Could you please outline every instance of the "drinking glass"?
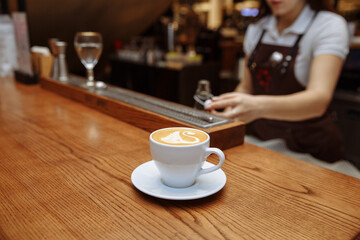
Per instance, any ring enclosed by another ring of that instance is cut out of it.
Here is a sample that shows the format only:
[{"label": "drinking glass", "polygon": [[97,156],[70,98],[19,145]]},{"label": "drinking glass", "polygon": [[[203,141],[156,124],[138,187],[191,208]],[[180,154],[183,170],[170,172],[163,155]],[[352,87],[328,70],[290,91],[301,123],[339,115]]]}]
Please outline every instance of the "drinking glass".
[{"label": "drinking glass", "polygon": [[79,32],[75,34],[74,44],[75,48],[78,55],[82,63],[87,70],[87,81],[84,86],[84,87],[88,89],[99,88],[106,88],[105,83],[98,81],[94,81],[94,74],[93,70],[98,61],[99,58],[102,52],[103,47],[102,38],[101,34],[96,32]]}]

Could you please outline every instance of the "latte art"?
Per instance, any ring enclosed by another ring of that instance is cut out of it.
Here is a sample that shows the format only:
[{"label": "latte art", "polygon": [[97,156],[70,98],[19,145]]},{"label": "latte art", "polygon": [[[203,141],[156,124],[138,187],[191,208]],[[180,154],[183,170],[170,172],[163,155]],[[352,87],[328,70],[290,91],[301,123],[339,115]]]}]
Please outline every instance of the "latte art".
[{"label": "latte art", "polygon": [[160,143],[171,145],[191,145],[200,143],[206,140],[207,140],[208,136],[204,133],[201,131],[195,129],[179,128],[166,128],[168,129],[164,129],[154,132],[152,135],[152,139]]},{"label": "latte art", "polygon": [[[187,144],[194,144],[200,142],[200,139],[196,137],[189,135],[195,135],[195,133],[190,131],[180,132],[181,131],[176,131],[165,137],[161,138],[162,141],[169,144],[182,144],[180,143]],[[192,141],[190,140],[191,141],[182,138],[185,137],[193,139]]]}]

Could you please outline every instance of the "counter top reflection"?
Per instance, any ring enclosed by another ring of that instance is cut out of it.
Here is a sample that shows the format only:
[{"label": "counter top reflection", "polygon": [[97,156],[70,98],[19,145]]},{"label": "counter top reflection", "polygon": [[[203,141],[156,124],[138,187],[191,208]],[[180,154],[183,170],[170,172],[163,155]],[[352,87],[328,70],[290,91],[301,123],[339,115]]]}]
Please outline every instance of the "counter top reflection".
[{"label": "counter top reflection", "polygon": [[133,187],[130,177],[133,170],[141,164],[150,160],[148,137],[149,133],[78,103],[49,92],[36,85],[28,86],[16,83],[12,78],[0,78],[0,239],[343,239],[360,239],[360,180],[297,160],[247,143],[225,150],[226,160],[222,168],[227,176],[227,183],[221,191],[207,198],[188,201],[170,201],[151,197],[141,193]]}]

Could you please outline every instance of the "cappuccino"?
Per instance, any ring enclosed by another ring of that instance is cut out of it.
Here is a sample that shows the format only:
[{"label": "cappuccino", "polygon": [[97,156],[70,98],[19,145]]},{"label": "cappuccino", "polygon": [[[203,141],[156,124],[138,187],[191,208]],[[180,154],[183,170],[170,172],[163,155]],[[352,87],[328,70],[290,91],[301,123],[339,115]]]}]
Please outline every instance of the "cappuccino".
[{"label": "cappuccino", "polygon": [[209,136],[205,133],[199,130],[188,128],[166,128],[153,132],[151,138],[156,142],[168,145],[192,145],[201,143],[207,140]]},{"label": "cappuccino", "polygon": [[[163,183],[169,187],[180,188],[190,187],[200,175],[215,171],[221,167],[225,159],[224,153],[219,149],[209,147],[210,143],[210,137],[207,133],[197,129],[178,127],[173,127],[171,128],[166,128],[155,131],[150,136],[150,150],[152,158],[160,174],[162,183]],[[202,168],[203,165],[207,158],[212,154],[218,155],[219,161],[217,165],[207,168]]]}]

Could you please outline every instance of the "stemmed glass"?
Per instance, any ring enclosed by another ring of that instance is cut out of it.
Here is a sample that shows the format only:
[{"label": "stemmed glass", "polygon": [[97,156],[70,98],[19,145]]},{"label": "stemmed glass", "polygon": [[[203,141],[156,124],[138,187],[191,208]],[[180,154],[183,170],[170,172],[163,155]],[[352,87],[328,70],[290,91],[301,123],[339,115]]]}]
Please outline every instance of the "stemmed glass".
[{"label": "stemmed glass", "polygon": [[88,89],[98,88],[102,89],[107,87],[103,82],[94,80],[94,74],[93,70],[99,59],[102,52],[103,47],[102,38],[101,34],[96,32],[79,32],[75,34],[74,44],[75,48],[78,55],[82,63],[87,70],[87,81],[84,86],[84,87]]}]

